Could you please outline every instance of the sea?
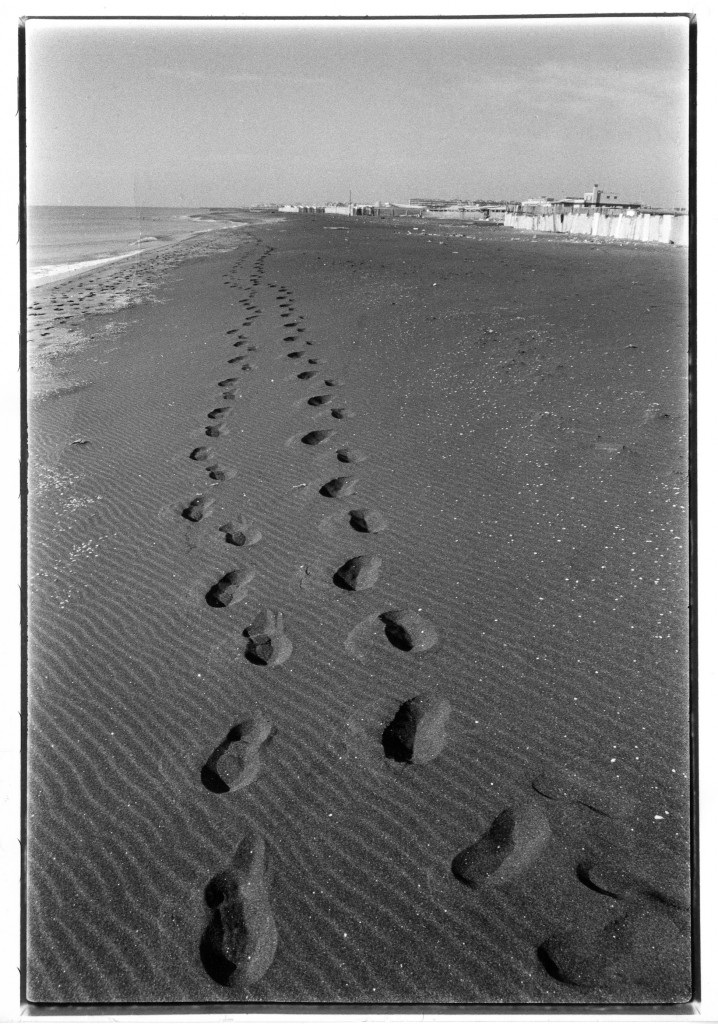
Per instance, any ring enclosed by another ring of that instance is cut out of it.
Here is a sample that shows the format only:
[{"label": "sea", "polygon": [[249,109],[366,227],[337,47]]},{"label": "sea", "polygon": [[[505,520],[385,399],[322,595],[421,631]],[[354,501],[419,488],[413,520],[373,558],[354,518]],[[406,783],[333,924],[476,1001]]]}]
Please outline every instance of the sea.
[{"label": "sea", "polygon": [[88,206],[36,206],[27,207],[27,270],[29,287],[57,277],[74,275],[104,264],[127,258],[164,243],[174,242],[197,233],[239,226],[240,221],[207,208],[102,207]]}]

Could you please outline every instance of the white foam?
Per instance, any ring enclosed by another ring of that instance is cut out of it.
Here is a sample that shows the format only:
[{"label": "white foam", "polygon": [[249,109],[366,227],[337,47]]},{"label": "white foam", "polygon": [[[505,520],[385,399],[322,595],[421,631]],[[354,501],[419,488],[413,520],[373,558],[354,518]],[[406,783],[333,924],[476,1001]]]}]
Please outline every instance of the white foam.
[{"label": "white foam", "polygon": [[70,263],[45,265],[29,269],[28,274],[29,279],[35,283],[66,275],[82,273],[97,266],[124,259],[137,255],[146,250],[138,249],[114,256]]}]

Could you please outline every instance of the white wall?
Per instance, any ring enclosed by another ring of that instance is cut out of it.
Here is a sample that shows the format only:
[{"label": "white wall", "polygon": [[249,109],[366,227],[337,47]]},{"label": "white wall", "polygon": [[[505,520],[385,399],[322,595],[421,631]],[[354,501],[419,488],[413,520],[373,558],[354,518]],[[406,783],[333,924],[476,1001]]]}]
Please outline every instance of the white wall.
[{"label": "white wall", "polygon": [[553,232],[639,241],[647,241],[688,245],[688,217],[684,215],[641,213],[631,216],[625,213],[614,216],[608,216],[600,211],[596,212],[565,213],[562,224],[560,214],[529,214],[506,213],[504,223],[508,227],[537,232]]}]

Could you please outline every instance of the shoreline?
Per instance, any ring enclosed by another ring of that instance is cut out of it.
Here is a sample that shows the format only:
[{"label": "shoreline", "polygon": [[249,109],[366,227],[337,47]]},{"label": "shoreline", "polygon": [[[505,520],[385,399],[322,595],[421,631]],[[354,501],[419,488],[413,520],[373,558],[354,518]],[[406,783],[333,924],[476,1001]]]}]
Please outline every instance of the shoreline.
[{"label": "shoreline", "polygon": [[53,367],[68,351],[84,344],[94,318],[118,312],[151,299],[167,269],[195,256],[200,256],[235,245],[231,235],[252,225],[248,219],[233,227],[231,220],[226,227],[196,231],[172,242],[161,242],[123,257],[114,257],[87,268],[36,282],[28,282],[25,346],[27,357],[29,387],[45,391],[52,387]]},{"label": "shoreline", "polygon": [[[51,386],[31,402],[28,970],[29,998],[54,1003],[178,1002],[547,1004],[676,1002],[690,996],[687,551],[686,262],[681,250],[486,234],[453,223],[436,235],[381,225],[267,218],[246,228],[149,256],[130,278],[117,266],[47,295],[31,329],[65,330],[82,341],[68,352],[50,335]],[[276,955],[261,977],[233,990],[215,980],[199,952],[209,917],[205,889],[254,832],[265,842],[275,868],[260,906],[276,922]],[[501,876],[477,891],[451,868],[508,808],[530,836]],[[382,738],[402,705],[420,693],[438,700],[437,754],[422,764],[390,758]],[[250,718],[270,722],[249,782],[230,792],[208,788],[203,769],[235,725]],[[620,918],[619,959],[604,954],[590,980],[570,984],[544,968],[559,935],[576,956]],[[289,656],[274,667],[253,662],[245,631],[266,607],[283,611]],[[417,650],[394,643],[386,622],[403,610],[428,623]],[[354,591],[336,582],[341,566],[362,555],[373,560],[367,589]],[[206,597],[231,570],[250,574],[231,605],[217,607]],[[386,528],[369,534],[349,521],[352,508],[377,510]],[[346,475],[356,479],[356,496],[331,497],[326,484]],[[213,502],[199,522],[182,514],[199,495]],[[607,895],[605,877],[627,887],[625,896]],[[190,457],[205,446],[212,459]]]}]

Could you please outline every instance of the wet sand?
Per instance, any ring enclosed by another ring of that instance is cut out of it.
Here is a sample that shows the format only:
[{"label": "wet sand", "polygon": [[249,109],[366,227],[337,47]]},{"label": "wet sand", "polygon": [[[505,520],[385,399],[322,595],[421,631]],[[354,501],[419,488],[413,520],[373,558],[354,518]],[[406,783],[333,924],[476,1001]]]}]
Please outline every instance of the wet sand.
[{"label": "wet sand", "polygon": [[200,237],[30,295],[30,612],[27,986],[35,1002],[536,1003],[676,1003],[690,999],[686,253],[673,247],[600,244],[481,227],[296,217]]}]

